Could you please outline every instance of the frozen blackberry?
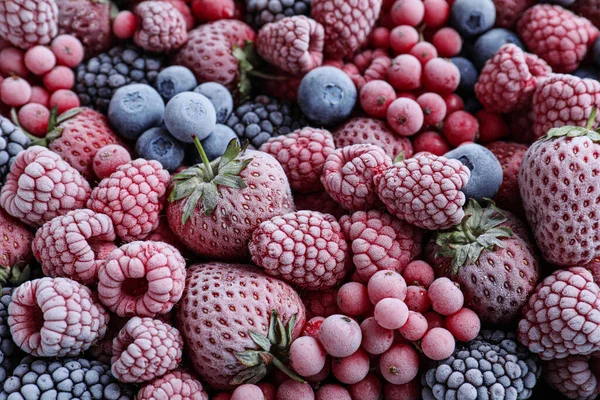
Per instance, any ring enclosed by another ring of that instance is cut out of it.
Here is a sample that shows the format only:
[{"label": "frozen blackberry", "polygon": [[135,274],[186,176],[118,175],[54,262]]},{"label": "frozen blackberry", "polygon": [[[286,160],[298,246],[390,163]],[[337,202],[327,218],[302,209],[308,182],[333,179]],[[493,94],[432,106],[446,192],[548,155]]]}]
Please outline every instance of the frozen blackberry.
[{"label": "frozen blackberry", "polygon": [[7,320],[8,320],[8,306],[11,300],[12,292],[13,288],[3,288],[0,295],[0,385],[2,385],[10,374],[15,366],[22,357],[24,355],[12,340]]},{"label": "frozen blackberry", "polygon": [[21,129],[16,126],[8,119],[0,116],[0,188],[2,187],[9,172],[11,166],[18,153],[24,150],[28,146],[30,142],[29,138],[25,135]]},{"label": "frozen blackberry", "polygon": [[278,21],[284,18],[299,15],[303,15],[310,16],[311,6],[311,0],[246,0],[246,22],[258,31],[261,27],[267,23]]},{"label": "frozen blackberry", "polygon": [[133,400],[135,393],[133,387],[119,382],[114,378],[110,371],[110,366],[97,361],[91,361],[84,358],[39,359],[28,356],[15,368],[11,377],[7,379],[0,394],[0,400],[17,399],[50,399],[71,400],[95,399],[118,400]]},{"label": "frozen blackberry", "polygon": [[248,101],[237,107],[227,120],[226,124],[234,130],[242,142],[248,140],[251,145],[258,148],[271,137],[287,134],[301,128],[308,126],[308,121],[297,106],[293,106],[286,102],[282,101],[263,95],[257,97],[252,101]]},{"label": "frozen blackberry", "polygon": [[155,80],[163,65],[164,60],[159,57],[149,55],[139,48],[131,45],[113,47],[107,52],[92,58],[78,66],[76,70],[76,82],[73,90],[78,94],[81,105],[95,109],[106,114],[110,100],[117,89],[131,83],[154,84]]},{"label": "frozen blackberry", "polygon": [[533,389],[540,375],[541,369],[538,358],[517,342],[516,334],[499,331],[482,331],[476,339],[467,343],[457,343],[457,348],[451,357],[437,363],[421,377],[423,388],[421,397],[425,400],[441,400],[450,399],[473,400],[502,399],[527,399],[531,397]]}]

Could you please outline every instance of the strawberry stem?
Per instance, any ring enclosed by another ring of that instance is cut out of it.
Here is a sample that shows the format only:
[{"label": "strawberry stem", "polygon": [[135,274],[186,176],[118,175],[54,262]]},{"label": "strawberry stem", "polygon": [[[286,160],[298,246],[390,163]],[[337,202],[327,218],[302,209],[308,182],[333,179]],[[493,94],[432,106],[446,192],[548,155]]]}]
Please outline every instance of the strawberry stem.
[{"label": "strawberry stem", "polygon": [[193,140],[196,147],[203,163],[209,174],[209,180],[212,180],[214,177],[214,172],[205,152],[197,136],[196,135],[192,135]]},{"label": "strawberry stem", "polygon": [[298,375],[290,369],[285,366],[280,360],[275,357],[274,356],[272,363],[273,365],[283,372],[289,377],[294,380],[301,383],[305,383],[305,381]]},{"label": "strawberry stem", "polygon": [[593,125],[594,125],[597,113],[597,107],[595,104],[592,109],[591,113],[586,126],[586,129],[591,130],[593,129]]}]

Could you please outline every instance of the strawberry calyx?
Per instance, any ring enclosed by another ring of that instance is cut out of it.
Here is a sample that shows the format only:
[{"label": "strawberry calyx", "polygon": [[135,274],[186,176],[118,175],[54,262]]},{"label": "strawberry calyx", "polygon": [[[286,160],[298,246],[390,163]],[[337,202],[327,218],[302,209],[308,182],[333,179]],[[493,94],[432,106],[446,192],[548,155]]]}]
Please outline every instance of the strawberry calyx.
[{"label": "strawberry calyx", "polygon": [[173,188],[168,199],[171,202],[186,199],[183,209],[182,224],[186,224],[187,220],[191,217],[201,199],[205,215],[211,215],[218,204],[219,198],[219,185],[234,189],[242,189],[246,187],[246,183],[239,175],[250,163],[254,159],[250,158],[243,160],[238,157],[245,152],[247,145],[241,146],[237,139],[232,139],[229,143],[225,152],[221,157],[211,162],[209,161],[199,140],[196,136],[192,135],[196,147],[203,162],[195,165],[172,177]]},{"label": "strawberry calyx", "polygon": [[465,216],[459,225],[437,234],[436,243],[440,248],[435,257],[446,257],[451,259],[453,273],[457,274],[460,268],[468,263],[476,263],[483,250],[492,250],[496,247],[503,248],[504,244],[501,239],[511,237],[513,234],[511,229],[505,226],[499,226],[508,220],[503,213],[491,200],[487,199],[488,204],[484,209],[475,199],[470,199],[464,210]]},{"label": "strawberry calyx", "polygon": [[241,352],[233,353],[239,362],[248,368],[241,372],[230,381],[230,385],[238,385],[247,383],[256,384],[266,376],[272,366],[275,366],[291,378],[299,382],[304,382],[304,380],[285,365],[289,360],[289,349],[292,342],[292,337],[296,322],[297,316],[295,313],[290,319],[285,327],[277,311],[272,309],[267,337],[252,330],[248,331],[249,336],[259,348],[258,350],[248,350]]},{"label": "strawberry calyx", "polygon": [[63,129],[59,126],[68,119],[72,118],[84,110],[82,107],[74,108],[64,112],[58,116],[58,106],[55,106],[50,112],[50,114],[46,136],[41,138],[37,137],[26,131],[20,123],[18,117],[15,107],[11,109],[11,119],[14,124],[17,125],[30,140],[29,146],[33,146],[36,145],[46,147],[54,140],[60,137]]},{"label": "strawberry calyx", "polygon": [[12,287],[15,287],[20,285],[29,279],[30,273],[30,266],[24,262],[19,262],[11,267],[0,265],[0,292],[4,286],[8,284]]},{"label": "strawberry calyx", "polygon": [[593,106],[592,110],[586,126],[585,127],[575,126],[566,126],[550,129],[546,136],[542,137],[539,141],[544,141],[564,137],[587,137],[594,142],[600,142],[600,129],[594,131],[593,126],[596,122],[597,110],[597,106]]}]

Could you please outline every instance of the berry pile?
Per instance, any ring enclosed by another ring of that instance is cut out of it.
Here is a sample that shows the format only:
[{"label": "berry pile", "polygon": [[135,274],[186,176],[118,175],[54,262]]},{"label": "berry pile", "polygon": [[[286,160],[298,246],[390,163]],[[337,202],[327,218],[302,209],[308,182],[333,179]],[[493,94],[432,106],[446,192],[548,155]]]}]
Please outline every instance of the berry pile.
[{"label": "berry pile", "polygon": [[600,28],[600,0],[0,0],[0,399],[229,400],[369,400],[600,399]]}]

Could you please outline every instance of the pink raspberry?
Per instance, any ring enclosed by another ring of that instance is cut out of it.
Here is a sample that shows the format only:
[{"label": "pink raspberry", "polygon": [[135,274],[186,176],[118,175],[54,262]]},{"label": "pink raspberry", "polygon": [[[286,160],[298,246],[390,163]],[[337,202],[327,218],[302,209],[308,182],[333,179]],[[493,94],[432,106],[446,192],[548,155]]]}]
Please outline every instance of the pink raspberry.
[{"label": "pink raspberry", "polygon": [[[535,121],[533,127],[536,138],[546,135],[551,128],[565,126],[586,126],[594,106],[600,104],[600,82],[590,79],[584,79],[571,75],[554,74],[542,82],[537,88],[533,97],[533,108]],[[596,118],[595,128],[600,122],[600,112]]]},{"label": "pink raspberry", "polygon": [[577,355],[572,355],[563,359],[553,360],[544,364],[544,368],[542,374],[548,384],[553,388],[569,399],[595,399],[600,393],[600,387],[598,384],[597,369],[592,368],[589,356]]},{"label": "pink raspberry", "polygon": [[326,159],[336,149],[331,133],[326,130],[307,127],[288,134],[271,138],[260,147],[260,151],[273,155],[282,166],[294,191],[302,193],[308,193],[322,190],[320,179]]},{"label": "pink raspberry", "polygon": [[15,46],[25,49],[38,45],[47,45],[57,35],[58,27],[58,8],[55,0],[5,0],[0,3],[0,36]]},{"label": "pink raspberry", "polygon": [[367,83],[375,80],[385,79],[386,74],[391,64],[391,60],[387,53],[381,50],[372,50],[368,49],[359,53],[353,58],[351,63],[345,64],[342,68],[351,79],[359,92]]},{"label": "pink raspberry", "polygon": [[149,381],[177,368],[182,358],[183,340],[179,331],[175,328],[161,321],[150,318],[141,318],[136,316],[130,319],[113,341],[113,353],[111,371],[116,378],[123,382],[134,382],[139,383]]},{"label": "pink raspberry", "polygon": [[502,113],[508,113],[524,109],[530,106],[532,97],[539,80],[551,73],[551,69],[543,60],[532,54],[528,54],[514,44],[506,44],[499,49],[495,56],[486,63],[475,86],[475,92],[479,101],[487,110]]},{"label": "pink raspberry", "polygon": [[365,282],[379,270],[392,270],[400,273],[421,251],[422,231],[380,210],[365,211],[354,212],[351,216],[344,216],[339,220],[346,237],[350,242],[353,254],[353,262],[360,277]]},{"label": "pink raspberry", "polygon": [[13,291],[12,300],[8,307],[8,322],[13,340],[20,348],[36,357],[55,357],[76,356],[88,349],[105,334],[109,317],[108,314],[98,302],[95,294],[88,288],[70,279],[45,277],[24,283]]},{"label": "pink raspberry", "polygon": [[98,278],[97,274],[100,266],[104,264],[109,253],[117,247],[113,243],[116,238],[112,222],[107,215],[95,213],[87,209],[72,211],[62,216],[58,216],[44,224],[36,233],[33,243],[33,251],[35,256],[42,265],[44,274],[53,277],[64,277],[72,279],[84,284],[96,283]]},{"label": "pink raspberry", "polygon": [[167,398],[176,398],[182,400],[209,400],[208,394],[205,392],[201,383],[189,373],[181,369],[177,369],[165,375],[150,382],[141,388],[136,396],[136,400],[162,400]]},{"label": "pink raspberry", "polygon": [[598,29],[586,18],[577,16],[571,12],[557,5],[545,4],[538,4],[528,9],[519,20],[517,27],[519,35],[529,50],[546,61],[555,72],[566,73],[574,71],[585,57],[589,48],[599,35]]},{"label": "pink raspberry", "polygon": [[366,144],[358,144],[335,150],[326,160],[321,178],[322,183],[329,195],[347,209],[351,211],[368,210],[380,205],[373,182],[373,177],[380,173],[392,164],[391,160],[382,149],[374,145]]},{"label": "pink raspberry", "polygon": [[317,192],[304,194],[302,193],[294,193],[294,201],[298,210],[306,210],[317,211],[326,214],[332,214],[337,220],[348,212],[324,190]]},{"label": "pink raspberry", "polygon": [[341,230],[340,226],[332,215],[305,210],[290,213],[275,217],[260,224],[258,228],[253,232],[249,247],[252,258],[255,264],[265,269],[266,274],[278,277],[299,287],[310,290],[326,289],[336,285],[347,275],[349,264],[349,254],[346,241]]},{"label": "pink raspberry", "polygon": [[147,51],[156,52],[169,52],[177,49],[183,46],[188,40],[186,23],[182,15],[175,6],[168,2],[164,1],[144,1],[136,6],[134,11],[138,18],[138,22],[136,31],[134,35],[134,40],[136,44]]},{"label": "pink raspberry", "polygon": [[109,215],[113,222],[117,235],[125,241],[141,240],[148,236],[159,224],[159,215],[165,202],[166,189],[169,182],[169,172],[162,168],[159,162],[153,160],[137,159],[129,163],[122,165],[109,177],[102,180],[97,187],[93,190],[88,203],[88,207],[97,212]]},{"label": "pink raspberry", "polygon": [[258,54],[268,62],[286,72],[296,75],[304,74],[321,65],[323,60],[324,29],[321,24],[310,18],[300,15],[284,18],[276,22],[265,24],[258,33],[256,43]]},{"label": "pink raspberry", "polygon": [[335,287],[326,290],[312,291],[306,291],[301,293],[302,301],[306,308],[307,320],[317,316],[328,318],[331,315],[340,313],[340,311],[337,302],[337,297],[338,289]]},{"label": "pink raspberry", "polygon": [[113,312],[122,317],[140,316],[145,317],[152,317],[169,312],[182,296],[185,284],[185,261],[177,249],[169,244],[159,242],[146,241],[128,243],[113,251],[106,260],[105,264],[100,267],[98,274],[99,281],[98,288],[98,294],[101,302]]}]

